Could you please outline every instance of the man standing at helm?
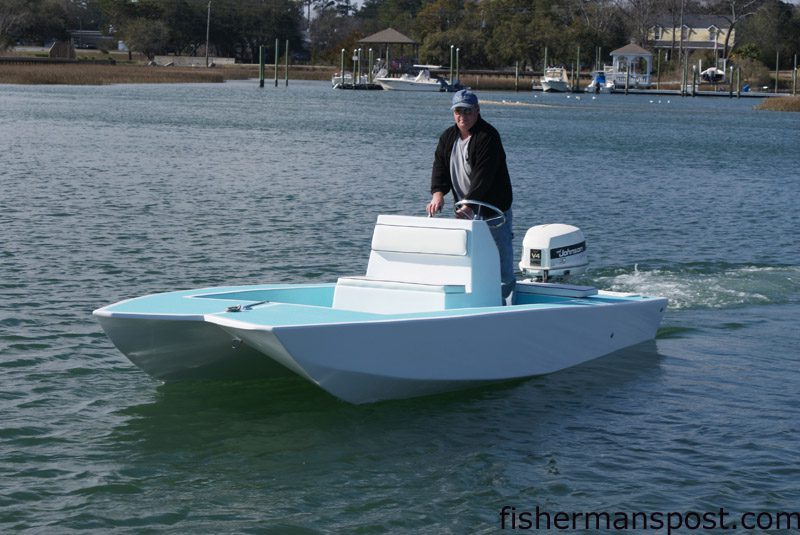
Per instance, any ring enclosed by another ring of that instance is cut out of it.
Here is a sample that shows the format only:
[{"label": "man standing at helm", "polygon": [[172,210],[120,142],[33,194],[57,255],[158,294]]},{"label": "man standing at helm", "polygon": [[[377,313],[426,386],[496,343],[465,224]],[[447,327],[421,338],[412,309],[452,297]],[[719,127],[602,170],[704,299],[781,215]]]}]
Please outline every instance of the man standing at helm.
[{"label": "man standing at helm", "polygon": [[[464,199],[486,203],[496,207],[505,214],[505,223],[495,227],[496,222],[490,222],[490,229],[499,251],[503,299],[507,298],[515,287],[512,223],[512,189],[504,151],[499,132],[480,116],[478,97],[469,90],[460,90],[453,95],[451,108],[455,124],[441,134],[435,153],[431,179],[431,200],[426,207],[430,217],[441,210],[444,205],[444,195],[452,190],[456,202]],[[457,218],[474,219],[489,219],[497,215],[491,210],[475,205],[461,205],[456,212]]]}]

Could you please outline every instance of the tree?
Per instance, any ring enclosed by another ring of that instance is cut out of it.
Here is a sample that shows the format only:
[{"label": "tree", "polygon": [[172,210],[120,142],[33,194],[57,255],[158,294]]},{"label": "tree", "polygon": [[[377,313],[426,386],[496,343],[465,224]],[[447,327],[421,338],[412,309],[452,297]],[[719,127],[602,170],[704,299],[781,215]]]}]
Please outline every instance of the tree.
[{"label": "tree", "polygon": [[655,0],[626,0],[622,11],[625,16],[629,35],[633,37],[637,42],[643,45],[647,43],[647,35],[649,30],[655,23],[658,12],[658,2]]},{"label": "tree", "polygon": [[357,42],[364,34],[358,30],[359,22],[355,17],[350,16],[351,11],[343,4],[332,4],[325,8],[320,10],[317,17],[312,21],[311,29],[312,41],[311,55],[313,59],[326,61],[330,63],[338,64],[340,60],[340,52],[343,48],[349,51],[357,47]]},{"label": "tree", "polygon": [[800,49],[800,8],[777,0],[767,0],[758,11],[741,23],[737,32],[737,56],[749,56],[760,61],[765,64],[770,65],[775,61],[776,53],[780,53],[780,57],[784,60],[786,68],[790,66],[791,55]]},{"label": "tree", "polygon": [[726,34],[723,51],[723,58],[727,59],[729,57],[732,44],[730,39],[737,25],[747,18],[755,14],[762,4],[764,0],[720,0],[711,4],[711,9],[718,9],[722,17],[729,23],[729,30]]},{"label": "tree", "polygon": [[163,21],[159,20],[153,20],[142,17],[137,17],[126,22],[122,35],[129,49],[135,51],[143,53],[148,59],[152,60],[156,54],[161,52],[165,47],[169,38],[169,29]]},{"label": "tree", "polygon": [[31,12],[28,8],[27,3],[23,0],[0,0],[0,50],[10,47],[17,41],[31,16]]},{"label": "tree", "polygon": [[259,47],[263,45],[272,48],[277,37],[282,48],[284,40],[289,40],[292,49],[302,48],[303,41],[301,35],[302,15],[297,3],[290,0],[215,0],[218,15],[212,19],[211,41],[221,55],[237,58],[246,62],[257,62]]}]

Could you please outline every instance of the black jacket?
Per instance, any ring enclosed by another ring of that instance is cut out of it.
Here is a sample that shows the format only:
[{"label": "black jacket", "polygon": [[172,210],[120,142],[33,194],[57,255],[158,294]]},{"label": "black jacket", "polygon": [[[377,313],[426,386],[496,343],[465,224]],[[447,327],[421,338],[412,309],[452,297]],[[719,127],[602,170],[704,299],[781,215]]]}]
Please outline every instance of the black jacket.
[{"label": "black jacket", "polygon": [[[468,149],[467,159],[471,167],[470,186],[467,198],[471,200],[482,201],[495,206],[503,211],[507,211],[512,205],[512,189],[504,150],[499,133],[487,122],[480,117],[471,130],[471,138]],[[452,178],[450,172],[450,160],[454,144],[459,137],[458,128],[455,124],[441,134],[436,150],[431,179],[431,193],[438,192],[447,193],[452,190]]]}]

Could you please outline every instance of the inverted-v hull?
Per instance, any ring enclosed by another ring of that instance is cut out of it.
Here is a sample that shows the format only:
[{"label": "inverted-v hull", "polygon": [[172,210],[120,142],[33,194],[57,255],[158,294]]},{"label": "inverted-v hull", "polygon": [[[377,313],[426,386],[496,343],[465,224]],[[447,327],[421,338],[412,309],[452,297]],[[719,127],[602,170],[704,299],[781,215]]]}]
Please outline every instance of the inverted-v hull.
[{"label": "inverted-v hull", "polygon": [[295,373],[339,398],[352,403],[411,397],[472,387],[486,383],[548,374],[653,339],[666,307],[666,299],[606,293],[578,298],[521,294],[515,305],[400,314],[381,314],[332,309],[334,284],[322,285],[278,285],[220,288],[159,294],[118,303],[94,312],[113,343],[135,364],[154,377],[165,380],[201,377],[271,377]]},{"label": "inverted-v hull", "polygon": [[655,300],[588,308],[570,307],[551,309],[504,310],[500,307],[491,313],[469,314],[459,316],[269,328],[247,320],[247,313],[234,317],[229,314],[208,316],[208,321],[219,325],[234,336],[339,398],[352,403],[363,403],[387,399],[404,398],[471,387],[485,383],[548,374],[653,339],[667,302]]}]

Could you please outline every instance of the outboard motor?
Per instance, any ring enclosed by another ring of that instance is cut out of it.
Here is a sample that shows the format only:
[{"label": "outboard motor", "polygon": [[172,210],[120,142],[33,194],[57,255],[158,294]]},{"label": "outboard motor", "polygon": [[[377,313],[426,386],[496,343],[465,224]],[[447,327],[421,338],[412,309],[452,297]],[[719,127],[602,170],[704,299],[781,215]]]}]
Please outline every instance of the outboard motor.
[{"label": "outboard motor", "polygon": [[546,282],[554,280],[564,280],[570,275],[584,274],[588,266],[588,259],[585,239],[581,230],[575,226],[564,224],[544,224],[529,228],[523,240],[522,258],[519,264],[520,270],[526,275],[537,281]]}]

